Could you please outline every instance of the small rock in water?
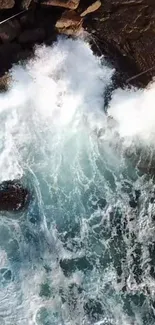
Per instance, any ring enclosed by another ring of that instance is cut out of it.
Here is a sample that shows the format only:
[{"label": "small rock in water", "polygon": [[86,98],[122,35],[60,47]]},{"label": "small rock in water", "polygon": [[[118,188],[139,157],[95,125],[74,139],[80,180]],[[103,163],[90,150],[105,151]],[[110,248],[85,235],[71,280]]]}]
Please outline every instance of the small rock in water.
[{"label": "small rock in water", "polygon": [[18,180],[14,181],[5,181],[1,184],[0,185],[0,211],[19,211],[23,209],[28,202],[29,196],[28,190],[22,186],[22,185]]}]

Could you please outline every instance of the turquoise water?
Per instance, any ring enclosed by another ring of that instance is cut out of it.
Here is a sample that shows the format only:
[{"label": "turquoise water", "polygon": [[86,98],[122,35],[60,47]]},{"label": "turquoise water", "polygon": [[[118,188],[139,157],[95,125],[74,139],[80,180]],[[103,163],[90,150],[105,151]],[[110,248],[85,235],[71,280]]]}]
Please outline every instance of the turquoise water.
[{"label": "turquoise water", "polygon": [[[2,127],[0,133],[1,144],[0,153],[1,181],[8,179],[22,178],[23,184],[27,186],[31,194],[31,200],[28,208],[21,213],[1,213],[0,218],[0,325],[72,325],[76,324],[129,325],[149,325],[154,324],[155,259],[154,254],[155,190],[153,176],[144,174],[141,166],[151,163],[154,151],[153,142],[153,115],[152,105],[147,106],[147,112],[143,111],[142,103],[152,96],[152,88],[146,92],[141,90],[118,90],[113,94],[108,110],[109,117],[104,113],[104,94],[111,81],[114,72],[103,59],[94,56],[88,44],[81,40],[60,39],[52,48],[43,47],[36,50],[36,57],[26,65],[14,67],[12,71],[12,82],[8,92],[0,95],[0,116]],[[133,117],[138,118],[138,114],[133,107],[137,107],[141,109],[142,123],[132,123]],[[146,119],[149,106],[151,110],[151,120]]]}]

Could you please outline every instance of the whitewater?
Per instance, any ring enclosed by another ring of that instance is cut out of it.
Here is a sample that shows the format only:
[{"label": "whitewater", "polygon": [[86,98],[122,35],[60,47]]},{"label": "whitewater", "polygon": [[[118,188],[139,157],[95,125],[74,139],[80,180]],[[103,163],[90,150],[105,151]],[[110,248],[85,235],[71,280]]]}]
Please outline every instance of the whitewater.
[{"label": "whitewater", "polygon": [[0,94],[0,182],[6,180],[21,179],[24,186],[28,188],[31,194],[31,199],[28,207],[20,213],[0,212],[0,325],[153,325],[155,320],[155,183],[153,170],[155,155],[155,86],[153,82],[145,89],[127,88],[113,90],[107,104],[105,97],[112,84],[114,70],[103,57],[98,57],[94,55],[88,42],[81,39],[60,38],[51,46],[36,46],[34,57],[27,62],[14,66],[11,71],[11,79],[8,91]]}]

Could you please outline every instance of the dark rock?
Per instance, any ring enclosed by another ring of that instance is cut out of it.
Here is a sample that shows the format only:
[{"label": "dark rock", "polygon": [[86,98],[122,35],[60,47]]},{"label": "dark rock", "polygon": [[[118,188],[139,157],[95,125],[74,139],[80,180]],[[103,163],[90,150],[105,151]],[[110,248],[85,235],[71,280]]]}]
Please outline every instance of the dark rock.
[{"label": "dark rock", "polygon": [[79,5],[80,0],[41,0],[41,4],[49,6],[55,6],[69,9],[73,10],[77,9],[77,8]]},{"label": "dark rock", "polygon": [[12,64],[12,63],[16,63],[18,61],[17,56],[17,55],[21,50],[21,46],[18,44],[14,42],[15,43],[8,43],[1,45],[0,46],[0,75],[2,76],[5,72],[6,71],[11,68]]},{"label": "dark rock", "polygon": [[9,83],[11,79],[12,78],[8,75],[10,74],[5,73],[7,74],[5,74],[1,77],[0,78],[0,93],[2,90],[2,92],[7,90],[8,88]]},{"label": "dark rock", "polygon": [[26,205],[28,202],[29,198],[29,194],[27,189],[23,187],[21,183],[17,180],[18,181],[4,181],[0,186],[0,211],[19,211],[23,209]]},{"label": "dark rock", "polygon": [[0,25],[0,40],[4,43],[9,42],[13,40],[17,37],[18,37],[18,36],[20,32],[20,26],[17,20],[13,19],[15,20],[10,20]]},{"label": "dark rock", "polygon": [[87,16],[86,15],[91,13],[94,12],[99,9],[101,5],[101,1],[100,0],[96,0],[98,1],[94,1],[91,5],[89,5],[87,9],[86,9],[81,13],[81,17]]},{"label": "dark rock", "polygon": [[34,29],[30,29],[23,31],[24,32],[20,34],[19,39],[19,43],[23,44],[26,43],[42,42],[45,38],[45,30],[42,28],[36,28]]},{"label": "dark rock", "polygon": [[30,10],[28,11],[27,11],[23,14],[22,15],[20,18],[20,25],[21,25],[23,29],[27,29],[34,28],[35,26],[35,12],[34,10]]},{"label": "dark rock", "polygon": [[[142,72],[155,66],[155,23],[155,1],[151,0],[139,0],[141,1],[134,0],[130,1],[116,0],[108,1],[110,0],[104,0],[100,8],[92,15],[86,16],[85,24],[90,31],[94,30],[93,37],[100,48],[101,52],[105,52],[107,56],[119,63],[119,66],[128,72],[128,77]],[[136,84],[141,84],[146,85],[155,74],[155,68],[149,71],[144,75],[136,79]],[[86,0],[87,4],[90,1]]]},{"label": "dark rock", "polygon": [[3,9],[9,9],[14,7],[15,3],[15,1],[13,0],[0,0],[0,10]]},{"label": "dark rock", "polygon": [[28,49],[24,50],[18,53],[17,55],[17,59],[19,62],[26,61],[30,58],[32,57],[32,51],[30,50],[26,50]]},{"label": "dark rock", "polygon": [[30,6],[33,0],[22,0],[20,1],[21,3],[20,7],[23,9],[28,9]]}]

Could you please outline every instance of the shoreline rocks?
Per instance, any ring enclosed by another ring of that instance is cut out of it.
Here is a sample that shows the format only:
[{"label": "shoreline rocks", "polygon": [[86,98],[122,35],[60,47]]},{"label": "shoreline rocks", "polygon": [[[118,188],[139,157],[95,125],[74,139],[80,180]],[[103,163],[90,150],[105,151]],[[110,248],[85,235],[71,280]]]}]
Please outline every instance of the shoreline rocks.
[{"label": "shoreline rocks", "polygon": [[15,0],[0,0],[0,9],[8,9],[13,8],[15,4]]},{"label": "shoreline rocks", "polygon": [[61,18],[57,21],[55,26],[60,34],[61,33],[68,35],[76,35],[82,31],[82,25],[83,21],[81,17],[75,11],[71,10],[70,11],[66,11],[62,14]]},{"label": "shoreline rocks", "polygon": [[41,0],[41,5],[52,6],[53,6],[69,9],[74,10],[78,8],[80,1],[81,0]]},{"label": "shoreline rocks", "polygon": [[[130,1],[114,0],[110,1],[106,0],[45,0],[0,0],[0,21],[20,12],[22,8],[29,9],[15,18],[0,24],[0,77],[11,68],[12,64],[17,62],[23,59],[23,52],[33,53],[33,47],[37,44],[45,43],[46,44],[51,44],[57,34],[61,33],[71,36],[76,36],[80,34],[83,29],[90,35],[90,39],[94,52],[100,55],[104,54],[109,61],[115,66],[118,73],[118,84],[120,78],[122,86],[130,77],[145,71],[144,75],[140,76],[136,79],[131,81],[130,84],[145,87],[151,80],[155,73],[155,68],[150,70],[155,64],[155,40],[154,36],[155,32],[155,2],[151,0],[134,0]],[[29,54],[24,56],[29,57]]]},{"label": "shoreline rocks", "polygon": [[0,39],[2,43],[5,43],[13,41],[16,37],[17,38],[20,33],[20,26],[19,22],[15,19],[8,21],[5,23],[1,25],[0,26]]},{"label": "shoreline rocks", "polygon": [[40,27],[41,28],[28,29],[24,31],[20,34],[19,39],[18,39],[20,44],[30,43],[34,43],[40,41],[38,42],[43,42],[43,41],[45,38],[45,31],[44,29]]}]

